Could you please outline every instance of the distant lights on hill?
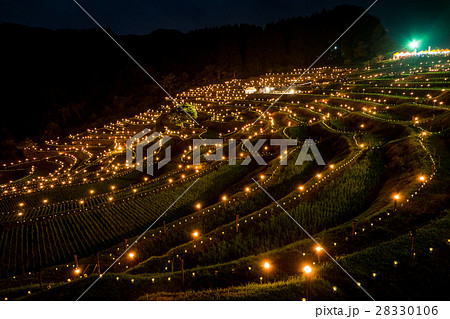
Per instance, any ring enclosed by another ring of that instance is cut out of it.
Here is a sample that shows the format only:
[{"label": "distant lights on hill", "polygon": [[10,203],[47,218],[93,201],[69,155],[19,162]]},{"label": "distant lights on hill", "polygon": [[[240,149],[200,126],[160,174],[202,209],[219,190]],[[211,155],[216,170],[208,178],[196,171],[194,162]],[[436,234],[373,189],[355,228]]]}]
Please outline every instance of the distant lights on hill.
[{"label": "distant lights on hill", "polygon": [[450,49],[433,49],[432,51],[430,46],[428,49],[429,50],[425,50],[417,52],[416,48],[413,52],[404,51],[393,53],[393,59],[396,60],[403,58],[408,58],[416,56],[426,56],[445,55],[449,55],[450,53]]}]

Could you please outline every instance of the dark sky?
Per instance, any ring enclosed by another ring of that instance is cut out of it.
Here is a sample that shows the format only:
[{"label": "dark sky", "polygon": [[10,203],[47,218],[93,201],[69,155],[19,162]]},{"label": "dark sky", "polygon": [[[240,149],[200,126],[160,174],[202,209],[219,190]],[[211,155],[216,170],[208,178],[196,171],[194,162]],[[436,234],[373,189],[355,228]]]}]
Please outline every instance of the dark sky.
[{"label": "dark sky", "polygon": [[[104,26],[109,27],[119,34],[144,34],[159,28],[177,29],[185,32],[194,29],[227,24],[242,23],[261,25],[284,18],[309,15],[324,8],[329,9],[337,5],[346,3],[368,7],[373,0],[261,0],[178,0],[76,0]],[[450,46],[450,0],[379,0],[369,12],[381,19],[386,28],[390,30],[391,36],[402,45],[414,38],[422,39],[422,46]],[[0,0],[0,21],[51,28],[94,28],[94,24],[72,0]]]}]

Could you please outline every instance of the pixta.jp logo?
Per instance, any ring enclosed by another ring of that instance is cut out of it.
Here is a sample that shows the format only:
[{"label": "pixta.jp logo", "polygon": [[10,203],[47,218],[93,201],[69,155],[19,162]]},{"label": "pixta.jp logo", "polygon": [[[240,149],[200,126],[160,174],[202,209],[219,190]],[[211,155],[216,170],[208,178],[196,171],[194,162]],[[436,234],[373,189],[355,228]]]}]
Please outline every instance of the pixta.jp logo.
[{"label": "pixta.jp logo", "polygon": [[[153,176],[155,172],[153,158],[155,153],[162,148],[164,144],[172,138],[168,136],[163,136],[160,132],[155,132],[149,135],[150,131],[149,129],[145,129],[127,140],[126,145],[126,164],[129,168],[133,166],[133,158],[135,158],[136,168],[139,171],[144,172],[144,164],[146,161],[146,172],[148,175]],[[164,159],[158,161],[157,169],[159,169],[171,161],[171,146],[167,146],[165,149]],[[144,148],[146,148],[146,156],[144,156]],[[136,155],[134,157],[133,155],[134,150]]]},{"label": "pixta.jp logo", "polygon": [[[171,138],[158,132],[150,133],[150,129],[145,129],[135,135],[126,142],[126,163],[127,167],[133,167],[133,159],[135,159],[137,170],[144,172],[144,163],[146,163],[146,174],[153,176],[155,172],[154,155],[158,153],[164,148],[165,153],[163,159],[158,159],[157,169],[159,169],[171,161],[171,146],[164,146]],[[191,148],[192,152],[193,165],[200,165],[201,157],[208,161],[220,161],[225,159],[224,154],[224,149],[228,148],[228,165],[237,165],[237,150],[238,144],[236,139],[228,139],[225,144],[223,139],[193,139]],[[254,145],[249,139],[241,139],[241,148],[246,150],[248,154],[240,163],[240,165],[249,165],[253,158],[259,165],[268,165],[259,153],[260,149],[267,141],[267,139],[258,139]],[[301,165],[306,161],[312,161],[315,159],[318,165],[326,165],[313,139],[305,139],[295,163],[297,165]],[[296,147],[298,142],[296,139],[269,139],[270,146],[279,146],[280,152],[280,165],[287,165],[288,146]],[[215,148],[214,154],[211,149],[207,152],[202,152],[201,148]],[[144,157],[144,148],[146,151]]]}]

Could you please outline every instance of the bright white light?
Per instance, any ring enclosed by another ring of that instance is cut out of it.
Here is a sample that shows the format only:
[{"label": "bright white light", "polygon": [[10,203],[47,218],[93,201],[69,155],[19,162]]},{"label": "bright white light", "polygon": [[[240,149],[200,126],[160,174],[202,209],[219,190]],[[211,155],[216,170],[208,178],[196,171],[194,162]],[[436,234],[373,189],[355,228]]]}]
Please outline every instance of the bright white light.
[{"label": "bright white light", "polygon": [[410,42],[410,46],[412,49],[416,49],[418,46],[419,42],[416,40],[414,40]]}]

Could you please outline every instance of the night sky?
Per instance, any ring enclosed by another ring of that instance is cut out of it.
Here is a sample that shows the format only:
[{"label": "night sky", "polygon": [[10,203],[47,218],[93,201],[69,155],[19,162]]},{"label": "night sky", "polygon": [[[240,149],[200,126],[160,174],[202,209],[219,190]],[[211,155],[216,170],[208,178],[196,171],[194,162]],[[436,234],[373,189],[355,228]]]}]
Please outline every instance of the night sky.
[{"label": "night sky", "polygon": [[[80,4],[84,7],[104,26],[110,28],[119,34],[145,34],[159,28],[176,29],[186,32],[190,30],[227,24],[243,23],[261,25],[284,18],[309,15],[324,9],[330,9],[339,4],[353,4],[367,7],[373,2],[369,0],[275,0],[185,0],[181,1],[169,0],[99,0],[95,1],[79,0]],[[379,18],[390,33],[391,37],[401,45],[405,45],[413,38],[421,39],[421,49],[429,45],[450,47],[450,0],[379,0],[369,12]],[[51,28],[94,28],[94,24],[72,0],[0,0],[0,21]]]}]

